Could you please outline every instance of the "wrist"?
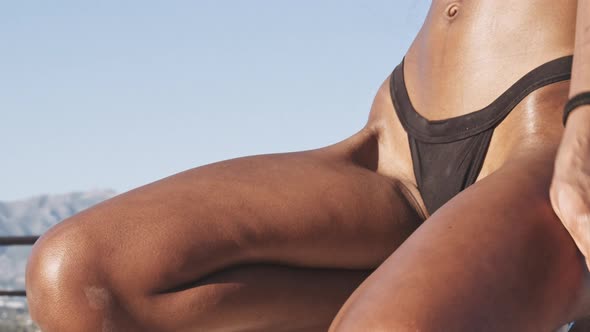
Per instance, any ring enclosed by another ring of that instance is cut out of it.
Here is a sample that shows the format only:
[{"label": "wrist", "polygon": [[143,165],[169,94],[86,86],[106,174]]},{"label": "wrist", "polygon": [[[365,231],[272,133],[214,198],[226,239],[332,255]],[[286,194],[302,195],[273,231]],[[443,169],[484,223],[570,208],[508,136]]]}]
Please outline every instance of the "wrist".
[{"label": "wrist", "polygon": [[573,127],[580,127],[584,128],[590,132],[589,124],[590,122],[590,105],[582,105],[573,110],[569,115],[566,125],[566,128]]},{"label": "wrist", "polygon": [[576,94],[570,97],[566,104],[564,105],[563,116],[563,122],[565,126],[570,114],[575,111],[582,107],[590,105],[590,91],[586,91],[581,93]]}]

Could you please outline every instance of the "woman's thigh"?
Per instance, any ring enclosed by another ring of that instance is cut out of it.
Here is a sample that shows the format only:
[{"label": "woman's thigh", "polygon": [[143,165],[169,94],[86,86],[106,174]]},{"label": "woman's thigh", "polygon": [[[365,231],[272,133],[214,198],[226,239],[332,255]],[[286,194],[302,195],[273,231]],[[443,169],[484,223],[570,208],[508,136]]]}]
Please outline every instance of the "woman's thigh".
[{"label": "woman's thigh", "polygon": [[[159,306],[172,310],[175,304],[190,303],[203,305],[201,281],[208,276],[238,265],[267,263],[302,268],[373,270],[418,227],[420,218],[399,181],[378,174],[372,166],[377,142],[372,133],[362,132],[345,141],[327,148],[304,152],[247,157],[209,165],[184,172],[121,195],[77,215],[52,229],[40,239],[35,246],[27,268],[27,290],[30,294],[31,312],[37,320],[58,321],[68,315],[86,311],[96,314],[89,305],[87,292],[102,294],[99,299],[107,298],[110,306],[118,305],[134,318],[155,316],[154,310]],[[306,279],[313,280],[313,272],[305,272]],[[190,321],[191,313],[186,311],[186,320]],[[216,299],[206,300],[213,307]],[[268,274],[266,281],[270,283],[272,274]]]},{"label": "woman's thigh", "polygon": [[551,208],[548,192],[553,167],[554,149],[539,147],[537,152],[528,152],[507,162],[501,169],[475,184],[454,198],[435,213],[357,289],[342,308],[331,326],[331,331],[551,331],[561,325],[586,313],[583,299],[587,293],[583,261],[570,237]]}]

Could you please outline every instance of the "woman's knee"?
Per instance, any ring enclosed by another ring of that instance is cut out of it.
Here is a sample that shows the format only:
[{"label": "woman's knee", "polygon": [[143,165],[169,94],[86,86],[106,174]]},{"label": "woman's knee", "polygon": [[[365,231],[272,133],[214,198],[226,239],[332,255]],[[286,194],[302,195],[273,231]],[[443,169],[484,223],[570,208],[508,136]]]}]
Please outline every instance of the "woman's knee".
[{"label": "woman's knee", "polygon": [[32,318],[37,322],[44,331],[72,331],[89,330],[99,326],[103,327],[112,324],[109,320],[116,299],[101,268],[99,257],[103,254],[98,249],[83,228],[75,223],[67,222],[56,226],[39,239],[33,249],[27,265],[26,276],[27,297]]},{"label": "woman's knee", "polygon": [[[156,311],[169,312],[170,307],[163,310],[162,303],[177,303],[173,301],[159,301],[158,288],[168,289],[162,297],[171,298],[170,293],[185,286],[159,286],[170,272],[161,266],[164,261],[151,260],[149,256],[138,257],[135,251],[141,251],[135,246],[114,243],[111,235],[98,225],[105,225],[106,221],[97,220],[95,216],[78,215],[57,225],[42,236],[34,246],[27,265],[26,278],[27,295],[31,317],[45,331],[88,331],[103,330],[142,331],[144,324],[150,330],[172,330],[168,326],[175,326],[176,322],[169,322]],[[202,293],[204,303],[208,301],[214,304],[227,294],[210,290]],[[208,320],[209,313],[205,312],[199,317],[197,313],[192,313],[192,320],[200,324]],[[195,275],[193,282],[196,284],[201,276]]]}]

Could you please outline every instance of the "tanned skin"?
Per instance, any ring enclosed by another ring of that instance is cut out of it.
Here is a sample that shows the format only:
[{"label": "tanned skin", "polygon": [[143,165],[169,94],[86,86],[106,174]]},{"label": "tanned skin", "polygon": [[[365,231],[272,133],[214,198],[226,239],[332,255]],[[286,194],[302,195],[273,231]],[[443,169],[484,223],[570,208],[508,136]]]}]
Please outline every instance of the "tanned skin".
[{"label": "tanned skin", "polygon": [[[556,152],[563,131],[562,110],[569,93],[569,82],[559,82],[535,91],[522,101],[496,129],[479,182],[455,197],[433,215],[357,289],[342,308],[331,326],[330,331],[554,331],[565,323],[589,314],[587,269],[567,230],[554,213],[548,196]],[[477,110],[488,104],[514,81],[532,69],[550,60],[573,53],[577,1],[492,1],[481,0],[460,2],[434,1],[425,24],[406,56],[409,93],[414,104],[428,119],[442,119],[457,115],[453,110]],[[493,74],[494,69],[504,74]]]},{"label": "tanned skin", "polygon": [[[590,312],[581,298],[589,292],[584,279],[585,266],[568,232],[550,207],[549,188],[556,151],[562,134],[561,109],[568,97],[569,82],[555,83],[535,91],[522,101],[495,131],[479,180],[431,216],[427,215],[414,179],[407,137],[393,110],[387,78],[377,93],[366,125],[357,133],[335,145],[304,152],[246,157],[199,167],[125,193],[66,220],[47,232],[35,246],[27,268],[27,289],[32,317],[44,331],[414,331],[551,331]],[[434,1],[421,30],[406,55],[406,80],[410,97],[417,110],[428,119],[445,119],[483,108],[530,70],[546,62],[573,52],[576,8],[576,0],[496,0]],[[392,59],[392,67],[402,59]]]},{"label": "tanned skin", "polygon": [[[590,106],[584,106],[577,109],[569,117],[556,160],[554,173],[550,193],[551,200],[554,209],[586,259],[586,266],[590,265],[590,217],[590,173],[587,168],[590,163],[590,130],[587,126],[590,122]],[[578,7],[576,23],[576,34],[573,69],[569,95],[572,97],[580,93],[590,91],[590,0],[578,0]],[[581,321],[577,321],[572,332],[590,332],[590,318]]]}]

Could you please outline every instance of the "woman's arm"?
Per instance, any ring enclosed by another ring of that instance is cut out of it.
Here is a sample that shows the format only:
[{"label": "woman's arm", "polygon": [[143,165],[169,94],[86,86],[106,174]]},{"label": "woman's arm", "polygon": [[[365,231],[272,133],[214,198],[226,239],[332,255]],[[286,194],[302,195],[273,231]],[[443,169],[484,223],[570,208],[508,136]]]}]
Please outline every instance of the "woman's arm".
[{"label": "woman's arm", "polygon": [[[590,268],[590,104],[575,109],[569,116],[556,161],[552,185],[550,192],[553,208],[586,258],[587,263]],[[590,0],[578,0],[575,47],[569,98],[583,92],[590,92]]]},{"label": "woman's arm", "polygon": [[[573,68],[570,90],[570,97],[582,92],[590,91],[590,0],[578,0],[577,18],[576,27],[576,35]],[[585,112],[577,112],[580,113],[587,113]]]}]

